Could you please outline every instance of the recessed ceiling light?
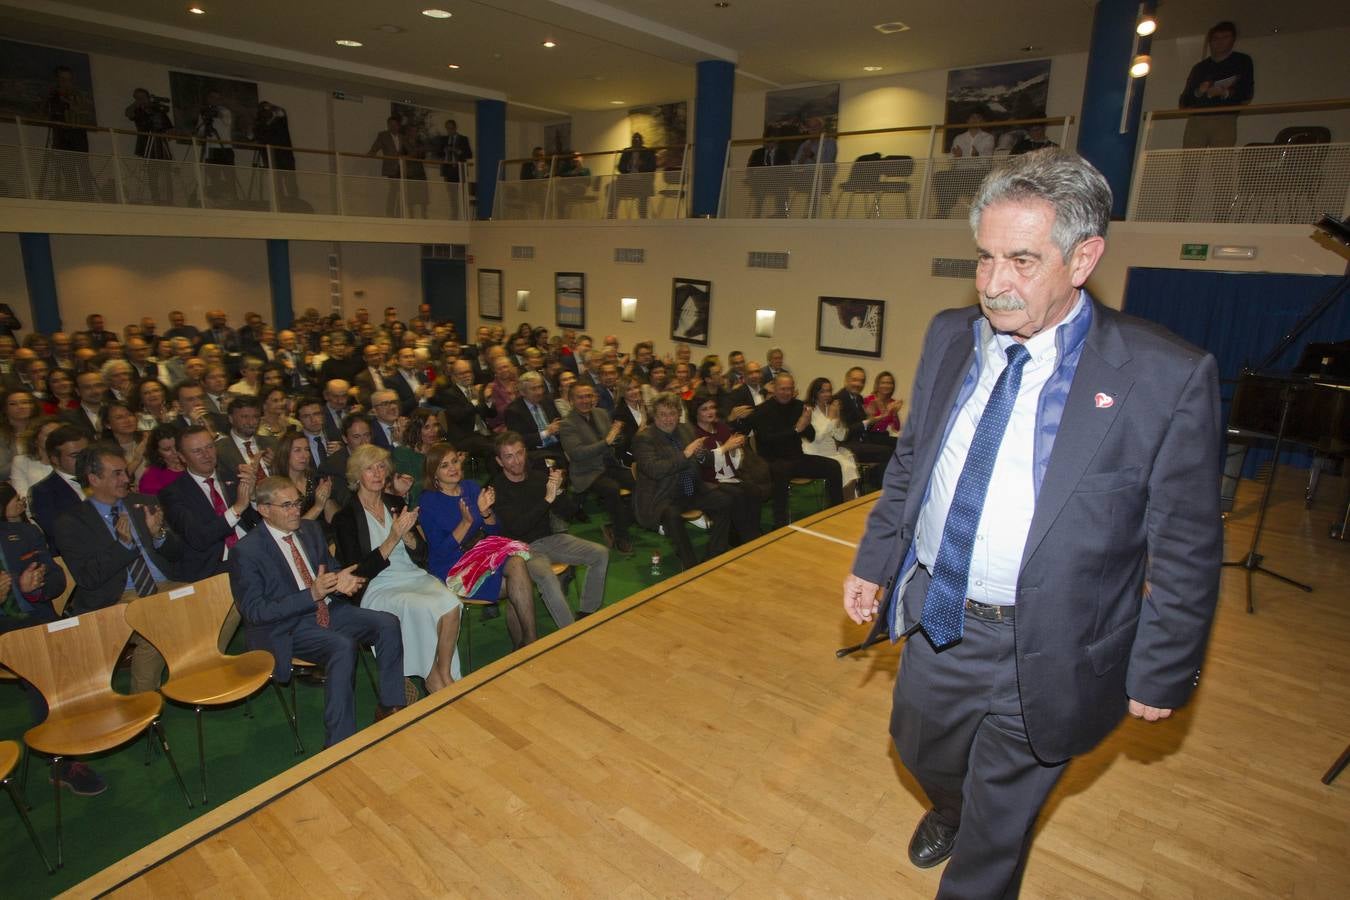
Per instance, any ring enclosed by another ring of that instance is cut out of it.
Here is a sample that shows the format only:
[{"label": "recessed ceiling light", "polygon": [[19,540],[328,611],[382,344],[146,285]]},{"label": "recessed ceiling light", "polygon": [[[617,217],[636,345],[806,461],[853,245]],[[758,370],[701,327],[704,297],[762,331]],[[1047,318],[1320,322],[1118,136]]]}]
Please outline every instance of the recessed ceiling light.
[{"label": "recessed ceiling light", "polygon": [[543,47],[551,49],[557,46],[556,42],[552,40],[545,40],[542,44]]},{"label": "recessed ceiling light", "polygon": [[1028,44],[1020,48],[1020,52],[1034,52],[1040,49],[1040,47],[1036,45]]},{"label": "recessed ceiling light", "polygon": [[195,15],[204,15],[205,11],[202,7],[198,6],[191,6],[188,8],[188,12]]},{"label": "recessed ceiling light", "polygon": [[895,21],[876,24],[874,29],[883,34],[892,34],[910,30],[911,27],[900,21]]},{"label": "recessed ceiling light", "polygon": [[882,71],[883,67],[874,65],[867,66],[863,66],[863,70],[867,72],[877,72]]},{"label": "recessed ceiling light", "polygon": [[338,39],[334,41],[339,46],[355,48],[362,47],[363,43],[358,41],[346,39]]},{"label": "recessed ceiling light", "polygon": [[420,11],[422,15],[435,19],[447,19],[452,17],[452,13],[443,9],[431,8]]},{"label": "recessed ceiling light", "polygon": [[448,68],[458,70],[456,69],[460,69],[460,65],[458,64],[452,64],[454,63],[447,65]]},{"label": "recessed ceiling light", "polygon": [[612,105],[620,106],[625,104],[626,101],[622,100],[612,100],[608,102]]},{"label": "recessed ceiling light", "polygon": [[720,9],[724,9],[730,7],[731,3],[726,0],[716,0],[718,1],[713,3],[714,7]]}]

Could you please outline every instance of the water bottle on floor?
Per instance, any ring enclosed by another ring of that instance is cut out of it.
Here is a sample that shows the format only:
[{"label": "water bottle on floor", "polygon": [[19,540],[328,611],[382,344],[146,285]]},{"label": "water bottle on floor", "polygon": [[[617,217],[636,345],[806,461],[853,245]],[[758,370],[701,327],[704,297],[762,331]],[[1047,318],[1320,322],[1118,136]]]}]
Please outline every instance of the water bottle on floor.
[{"label": "water bottle on floor", "polygon": [[662,578],[664,574],[663,570],[661,553],[657,552],[653,552],[650,561],[650,575],[654,578]]}]

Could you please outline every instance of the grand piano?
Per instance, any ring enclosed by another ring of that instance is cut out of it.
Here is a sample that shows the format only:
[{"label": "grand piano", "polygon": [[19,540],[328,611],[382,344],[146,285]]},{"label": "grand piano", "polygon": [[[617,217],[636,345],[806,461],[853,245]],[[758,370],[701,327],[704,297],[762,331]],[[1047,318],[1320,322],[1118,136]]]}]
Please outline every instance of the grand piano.
[{"label": "grand piano", "polygon": [[[1283,438],[1286,442],[1314,451],[1314,460],[1304,500],[1311,505],[1322,470],[1339,467],[1350,453],[1350,340],[1338,343],[1315,343],[1307,346],[1293,372],[1274,374],[1247,371],[1241,375],[1232,404],[1227,432],[1230,443],[1245,444],[1274,440],[1279,432],[1286,399],[1289,405]],[[1229,468],[1224,475],[1237,475]],[[1337,536],[1345,538],[1343,527]]]}]

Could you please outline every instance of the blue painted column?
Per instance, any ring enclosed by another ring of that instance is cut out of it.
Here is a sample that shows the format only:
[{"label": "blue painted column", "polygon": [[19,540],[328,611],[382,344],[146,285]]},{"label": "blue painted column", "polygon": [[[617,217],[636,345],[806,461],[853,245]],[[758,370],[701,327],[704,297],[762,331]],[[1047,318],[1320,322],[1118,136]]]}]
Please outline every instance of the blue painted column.
[{"label": "blue painted column", "polygon": [[735,68],[733,63],[722,60],[704,60],[697,64],[692,213],[695,217],[717,216],[728,143],[731,137]]},{"label": "blue painted column", "polygon": [[[1080,131],[1077,143],[1078,152],[1096,166],[1106,178],[1113,192],[1112,218],[1123,218],[1127,208],[1137,143],[1141,107],[1146,78],[1137,79],[1129,98],[1129,110],[1125,110],[1136,24],[1141,4],[1138,0],[1098,0],[1095,11],[1080,120]],[[1148,53],[1152,37],[1140,39],[1139,53]],[[1155,0],[1147,0],[1142,4],[1149,13],[1154,10]],[[1125,132],[1120,132],[1124,112]]]},{"label": "blue painted column", "polygon": [[477,177],[476,206],[478,219],[486,220],[492,217],[496,181],[500,164],[505,157],[506,131],[506,104],[502,101],[485,99],[476,101],[476,136],[477,144],[475,160]]},{"label": "blue painted column", "polygon": [[294,323],[294,312],[288,239],[267,239],[267,259],[272,311],[272,320],[277,330],[288,328]]},{"label": "blue painted column", "polygon": [[19,237],[22,259],[33,320],[30,324],[31,330],[48,334],[62,330],[61,321],[49,235],[45,233],[21,233]]}]

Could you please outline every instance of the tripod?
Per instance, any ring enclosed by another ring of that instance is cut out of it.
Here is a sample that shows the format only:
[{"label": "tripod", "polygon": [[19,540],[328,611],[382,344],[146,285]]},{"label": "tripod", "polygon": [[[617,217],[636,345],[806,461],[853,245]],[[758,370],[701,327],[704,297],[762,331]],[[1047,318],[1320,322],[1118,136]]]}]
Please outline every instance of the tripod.
[{"label": "tripod", "polygon": [[1285,384],[1281,394],[1281,413],[1275,441],[1271,470],[1265,485],[1249,552],[1242,560],[1222,562],[1223,567],[1241,567],[1246,569],[1246,611],[1254,614],[1253,593],[1253,573],[1260,573],[1276,579],[1306,592],[1312,592],[1312,587],[1277,573],[1262,566],[1263,557],[1257,552],[1272,491],[1278,470],[1279,455],[1283,444],[1289,412],[1296,389],[1295,384]]}]

